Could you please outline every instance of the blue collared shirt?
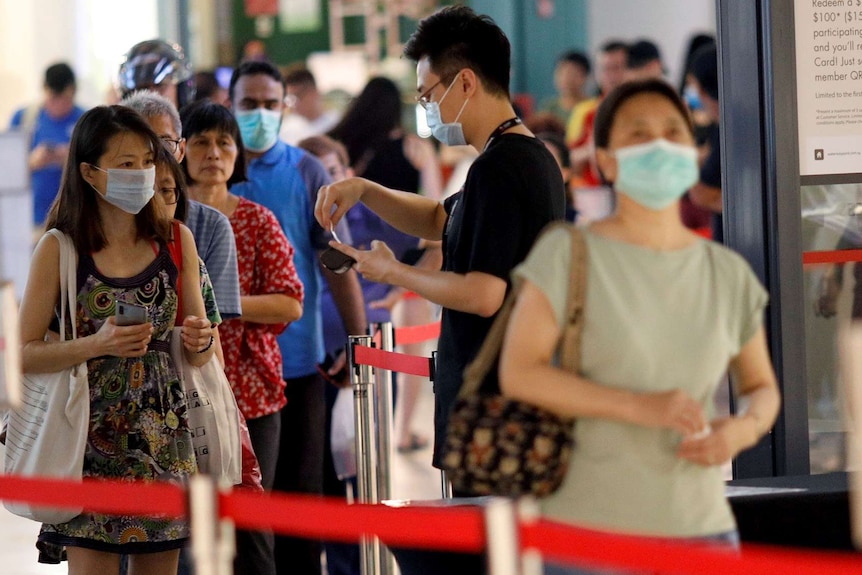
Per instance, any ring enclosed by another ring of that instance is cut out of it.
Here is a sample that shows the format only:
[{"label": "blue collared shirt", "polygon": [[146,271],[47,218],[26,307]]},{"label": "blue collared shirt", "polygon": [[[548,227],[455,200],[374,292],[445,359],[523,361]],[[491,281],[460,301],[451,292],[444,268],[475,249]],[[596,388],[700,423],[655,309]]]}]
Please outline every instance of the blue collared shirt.
[{"label": "blue collared shirt", "polygon": [[[248,181],[233,185],[231,192],[263,205],[274,213],[288,239],[295,249],[294,264],[305,289],[304,310],[301,319],[291,323],[278,339],[283,358],[284,378],[297,378],[316,373],[316,365],[323,361],[324,353],[320,298],[323,279],[319,269],[318,252],[327,248],[332,235],[316,222],[313,212],[318,190],[332,181],[321,163],[314,157],[302,150],[279,141],[263,155],[248,163]],[[348,225],[342,220],[336,228],[339,238],[346,243],[352,243]]]}]

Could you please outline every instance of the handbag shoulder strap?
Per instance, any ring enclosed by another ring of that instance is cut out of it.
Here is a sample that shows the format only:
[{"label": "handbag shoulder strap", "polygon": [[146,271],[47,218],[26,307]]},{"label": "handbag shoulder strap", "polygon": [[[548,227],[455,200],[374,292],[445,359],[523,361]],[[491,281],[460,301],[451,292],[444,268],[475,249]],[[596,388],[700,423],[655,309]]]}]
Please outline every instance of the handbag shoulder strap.
[{"label": "handbag shoulder strap", "polygon": [[[583,324],[583,311],[585,302],[586,280],[586,246],[582,232],[566,222],[552,222],[541,231],[540,237],[555,229],[565,229],[569,231],[572,243],[572,253],[567,296],[567,322],[561,337],[562,360],[564,368],[577,371],[580,357],[580,337]],[[515,278],[513,287],[500,309],[477,355],[465,369],[459,397],[477,393],[489,370],[494,366],[500,351],[509,319],[521,285],[519,279]]]},{"label": "handbag shoulder strap", "polygon": [[569,229],[571,237],[571,251],[569,281],[567,296],[566,319],[566,324],[563,330],[560,347],[560,359],[562,367],[569,371],[578,372],[580,368],[581,337],[583,330],[587,283],[588,252],[583,231],[571,225],[566,225]]},{"label": "handbag shoulder strap", "polygon": [[172,259],[177,269],[178,273],[176,290],[178,299],[177,316],[177,323],[181,324],[183,318],[182,295],[182,282],[183,260],[183,255],[180,223],[177,219],[172,222],[172,240],[169,245],[169,250]]},{"label": "handbag shoulder strap", "polygon": [[47,232],[56,238],[60,246],[59,261],[60,291],[60,308],[61,312],[60,325],[60,335],[61,341],[65,341],[66,317],[67,308],[71,320],[72,340],[77,338],[76,314],[77,296],[77,251],[71,238],[63,232],[55,228],[47,231]]}]

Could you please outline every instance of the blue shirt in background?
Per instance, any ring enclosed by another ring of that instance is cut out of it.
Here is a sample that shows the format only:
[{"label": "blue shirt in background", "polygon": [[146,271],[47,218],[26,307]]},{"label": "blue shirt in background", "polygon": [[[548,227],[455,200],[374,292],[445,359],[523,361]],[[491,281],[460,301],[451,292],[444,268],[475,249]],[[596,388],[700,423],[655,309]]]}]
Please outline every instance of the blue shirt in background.
[{"label": "blue shirt in background", "polygon": [[[327,249],[331,234],[319,226],[314,217],[313,210],[319,188],[331,182],[329,175],[318,160],[304,151],[279,141],[263,155],[248,162],[248,181],[236,184],[231,188],[231,192],[263,205],[274,213],[287,237],[295,249],[294,264],[305,289],[304,308],[302,318],[291,323],[278,339],[283,358],[283,373],[287,380],[317,373],[317,364],[323,361],[324,348],[320,299],[323,279],[319,269],[318,251]],[[343,219],[336,228],[339,238],[346,243],[352,243],[349,228]]]},{"label": "blue shirt in background", "polygon": [[[29,149],[33,150],[37,145],[44,144],[49,146],[68,144],[71,138],[72,132],[77,121],[85,111],[76,105],[67,116],[59,119],[52,118],[43,108],[39,108],[32,130],[32,137]],[[33,193],[33,225],[40,225],[45,221],[48,212],[58,192],[63,169],[63,165],[51,165],[31,172],[31,182]],[[23,107],[14,114],[9,128],[15,130],[23,128],[22,124],[28,109]]]}]

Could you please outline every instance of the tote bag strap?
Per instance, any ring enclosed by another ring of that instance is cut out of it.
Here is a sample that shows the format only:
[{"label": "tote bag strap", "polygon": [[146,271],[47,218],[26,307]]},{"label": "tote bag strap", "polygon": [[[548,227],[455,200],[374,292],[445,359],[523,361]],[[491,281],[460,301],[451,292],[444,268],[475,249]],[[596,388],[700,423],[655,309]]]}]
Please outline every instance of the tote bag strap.
[{"label": "tote bag strap", "polygon": [[47,232],[56,238],[60,246],[59,259],[60,293],[60,335],[61,341],[65,341],[67,310],[69,315],[73,339],[77,339],[77,328],[75,319],[77,300],[77,252],[73,242],[70,237],[55,227]]}]

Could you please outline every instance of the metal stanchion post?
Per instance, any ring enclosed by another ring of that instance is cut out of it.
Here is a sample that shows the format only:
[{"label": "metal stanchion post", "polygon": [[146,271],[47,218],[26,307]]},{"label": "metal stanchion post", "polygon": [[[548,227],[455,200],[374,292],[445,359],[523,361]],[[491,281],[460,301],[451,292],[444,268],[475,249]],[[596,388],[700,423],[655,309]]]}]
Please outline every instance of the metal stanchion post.
[{"label": "metal stanchion post", "polygon": [[[372,343],[372,336],[349,336],[348,348],[350,365],[350,375],[354,396],[356,444],[356,456],[358,499],[360,503],[379,503],[377,475],[378,471],[376,430],[374,423],[373,380],[372,367],[367,365],[356,365],[354,350],[356,345],[370,347]],[[375,537],[363,537],[360,546],[362,575],[380,575],[380,549]]]},{"label": "metal stanchion post", "polygon": [[195,562],[197,575],[220,575],[218,567],[218,516],[216,502],[216,486],[214,481],[209,475],[197,474],[190,477],[188,493],[192,555]]},{"label": "metal stanchion post", "polygon": [[453,499],[453,492],[451,483],[448,479],[445,471],[441,470],[440,472],[441,486],[441,494],[443,499]]},{"label": "metal stanchion post", "polygon": [[[374,390],[377,420],[378,446],[378,495],[381,502],[392,498],[392,469],[391,464],[393,452],[392,439],[394,426],[393,385],[392,371],[377,368],[376,372]],[[378,328],[381,336],[380,340],[381,350],[394,352],[395,344],[395,334],[394,325],[390,322],[385,322],[370,325],[371,333]],[[390,551],[381,545],[380,554],[381,575],[392,575],[397,571],[394,557]]]},{"label": "metal stanchion post", "polygon": [[[535,525],[541,517],[541,511],[538,502],[534,497],[524,497],[518,500],[517,507],[517,513],[519,521],[523,525]],[[534,548],[529,548],[522,551],[521,562],[522,575],[542,575],[544,570],[542,554]]]},{"label": "metal stanchion post", "polygon": [[489,575],[520,575],[520,568],[518,527],[514,503],[510,500],[503,498],[494,498],[484,508]]}]

